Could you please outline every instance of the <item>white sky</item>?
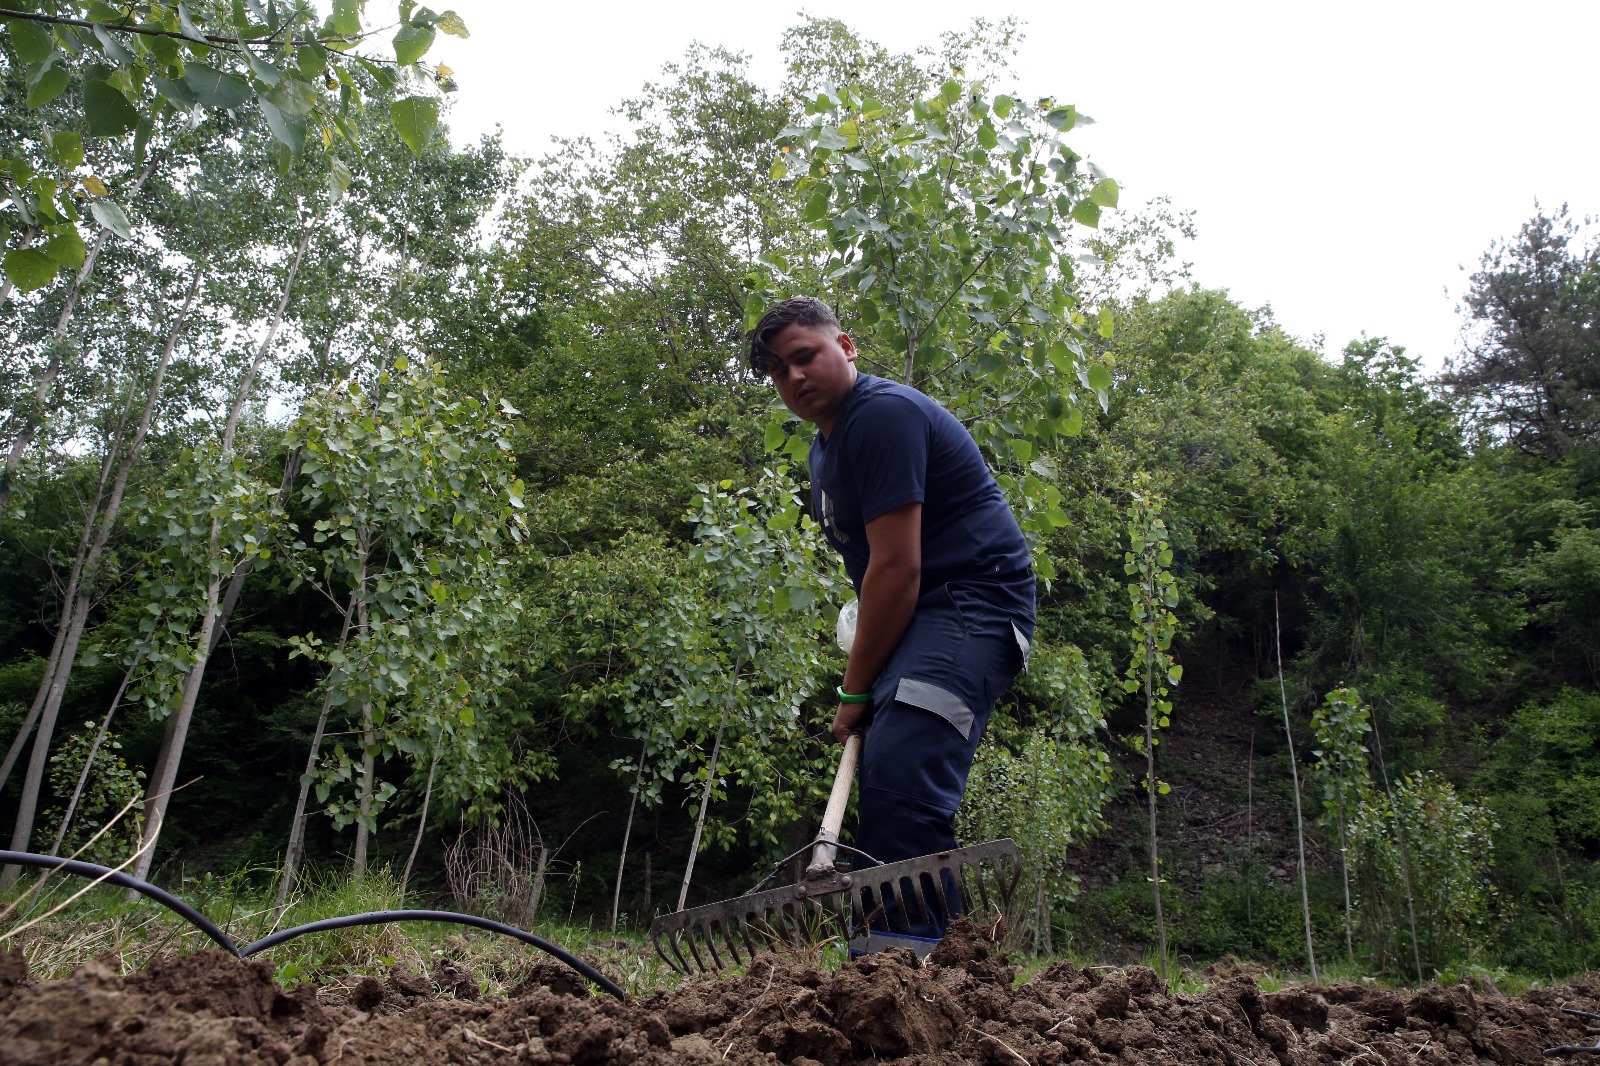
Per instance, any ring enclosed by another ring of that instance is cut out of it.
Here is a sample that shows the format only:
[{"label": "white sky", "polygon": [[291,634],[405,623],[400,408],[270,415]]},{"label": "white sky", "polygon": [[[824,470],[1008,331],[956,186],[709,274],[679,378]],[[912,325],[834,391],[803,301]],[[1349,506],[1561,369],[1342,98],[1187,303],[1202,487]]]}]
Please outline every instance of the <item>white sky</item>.
[{"label": "white sky", "polygon": [[[841,19],[867,37],[904,52],[983,16],[1015,14],[1027,23],[1016,67],[1021,92],[1074,104],[1098,120],[1071,142],[1122,183],[1126,208],[1158,194],[1195,213],[1200,238],[1184,251],[1202,285],[1225,288],[1248,307],[1271,303],[1281,325],[1306,341],[1324,333],[1329,355],[1362,333],[1387,336],[1436,370],[1457,348],[1458,306],[1466,275],[1492,240],[1511,236],[1536,208],[1570,203],[1574,214],[1600,213],[1600,146],[1594,50],[1600,38],[1600,4],[1590,0],[1341,3],[1006,0],[874,0],[868,3],[810,0],[806,12]],[[513,152],[538,156],[554,135],[596,134],[621,125],[608,111],[696,40],[749,54],[755,80],[774,87],[780,79],[779,40],[800,16],[788,5],[707,1],[537,4],[518,0],[450,0],[474,34],[466,41],[441,36],[427,59],[449,63],[460,86],[449,121],[459,142],[500,125]]]}]

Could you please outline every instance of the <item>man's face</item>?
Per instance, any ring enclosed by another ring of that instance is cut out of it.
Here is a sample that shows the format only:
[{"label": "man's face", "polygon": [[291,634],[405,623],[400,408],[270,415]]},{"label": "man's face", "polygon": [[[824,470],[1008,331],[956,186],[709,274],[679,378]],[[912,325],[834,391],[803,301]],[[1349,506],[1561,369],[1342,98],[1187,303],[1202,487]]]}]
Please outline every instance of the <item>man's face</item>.
[{"label": "man's face", "polygon": [[825,434],[830,432],[856,380],[855,361],[858,355],[849,336],[825,327],[790,324],[767,344],[772,355],[771,376],[787,408],[797,416],[816,425]]}]

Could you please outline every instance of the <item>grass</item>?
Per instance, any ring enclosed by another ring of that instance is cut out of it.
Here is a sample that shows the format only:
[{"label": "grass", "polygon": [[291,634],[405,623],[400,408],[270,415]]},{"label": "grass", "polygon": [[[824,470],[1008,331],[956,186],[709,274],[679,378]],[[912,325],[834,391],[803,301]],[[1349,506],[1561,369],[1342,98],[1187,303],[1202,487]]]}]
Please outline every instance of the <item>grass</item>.
[{"label": "grass", "polygon": [[[57,876],[42,881],[26,877],[0,911],[0,947],[21,947],[35,979],[62,978],[92,960],[102,960],[124,975],[140,972],[158,957],[184,954],[214,946],[209,939],[178,916],[147,900],[125,901],[121,889],[98,885],[70,903],[67,898],[89,884],[81,879]],[[336,1001],[364,975],[383,975],[395,967],[427,975],[446,960],[476,977],[480,994],[505,994],[524,979],[534,962],[550,956],[508,938],[460,926],[419,922],[327,930],[305,935],[256,956],[272,964],[277,981],[288,987],[310,982]],[[329,872],[311,872],[287,908],[280,913],[272,906],[272,884],[262,884],[262,871],[243,871],[227,877],[181,878],[173,892],[212,920],[241,946],[278,930],[338,916],[401,908],[404,904],[396,880],[384,870],[358,882]],[[659,961],[644,937],[595,932],[592,926],[540,924],[533,932],[591,963],[633,995],[676,986],[678,975]]]},{"label": "grass", "polygon": [[[102,960],[124,975],[141,971],[158,957],[180,955],[212,946],[209,940],[181,919],[148,900],[125,901],[121,890],[100,885],[69,901],[88,881],[57,875],[44,880],[26,877],[10,900],[0,901],[0,948],[21,946],[35,979],[61,978],[91,960]],[[384,976],[392,967],[428,975],[445,961],[473,975],[480,995],[505,995],[525,980],[534,963],[547,956],[513,940],[482,931],[439,923],[407,923],[322,931],[298,938],[263,954],[281,985],[312,984],[330,1001],[339,1001],[362,976]],[[383,870],[357,883],[334,871],[310,871],[303,887],[281,914],[272,907],[271,870],[243,870],[228,876],[182,877],[174,891],[243,945],[277,930],[342,915],[401,908],[404,904],[396,880]],[[565,921],[538,925],[532,931],[592,963],[632,995],[674,988],[682,978],[659,960],[645,936]],[[1512,996],[1558,981],[1465,962],[1435,974],[1437,984],[1487,983]],[[1342,954],[1318,960],[1322,984],[1357,983],[1399,989],[1412,986],[1399,975],[1380,975],[1364,964],[1348,962]],[[1065,960],[1082,969],[1104,964],[1067,941],[1068,951],[1042,957],[1013,953],[1020,984],[1052,964]],[[1174,993],[1199,994],[1211,983],[1201,975],[1205,963],[1179,955],[1170,969],[1169,987]],[[1253,974],[1263,992],[1308,983],[1309,973],[1282,965]],[[824,943],[796,951],[830,970],[842,960],[831,956]]]}]

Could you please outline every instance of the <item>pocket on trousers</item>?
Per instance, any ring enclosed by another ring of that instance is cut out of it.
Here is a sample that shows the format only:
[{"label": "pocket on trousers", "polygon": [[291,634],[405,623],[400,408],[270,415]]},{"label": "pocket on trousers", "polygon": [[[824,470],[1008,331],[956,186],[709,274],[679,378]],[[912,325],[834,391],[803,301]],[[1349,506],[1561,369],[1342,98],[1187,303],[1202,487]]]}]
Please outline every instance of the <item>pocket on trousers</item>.
[{"label": "pocket on trousers", "polygon": [[964,739],[970,739],[975,716],[967,702],[955,694],[937,685],[912,678],[902,678],[897,686],[894,699],[899,702],[928,711],[943,719],[956,729]]}]

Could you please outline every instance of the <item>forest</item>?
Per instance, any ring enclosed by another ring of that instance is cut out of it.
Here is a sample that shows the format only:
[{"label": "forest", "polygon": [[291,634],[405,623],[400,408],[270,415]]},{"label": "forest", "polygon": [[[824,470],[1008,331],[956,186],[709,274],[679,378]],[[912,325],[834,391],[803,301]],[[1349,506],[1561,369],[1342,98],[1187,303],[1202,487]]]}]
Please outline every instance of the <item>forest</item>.
[{"label": "forest", "polygon": [[[230,877],[280,907],[308,886],[383,881],[399,895],[514,921],[640,931],[656,913],[737,895],[813,834],[839,752],[828,731],[844,659],[833,634],[851,587],[810,514],[804,427],[744,362],[745,331],[775,298],[810,292],[836,308],[870,372],[918,386],[956,414],[981,446],[1032,545],[1041,606],[1033,659],[990,724],[961,816],[964,839],[1016,838],[1027,862],[1016,940],[1038,954],[1199,966],[1225,956],[1418,980],[1470,971],[1553,981],[1600,965],[1600,240],[1562,206],[1538,205],[1469,269],[1460,351],[1433,373],[1388,337],[1335,338],[1331,355],[1222,291],[1194,285],[1181,251],[1195,220],[1165,199],[1126,210],[1112,160],[1088,160],[1071,146],[1090,118],[1074,104],[1007,94],[1018,26],[981,19],[911,55],[885,50],[834,19],[802,18],[783,36],[784,81],[757,85],[745,56],[698,45],[617,103],[615,127],[518,159],[493,137],[456,149],[447,126],[452,71],[426,59],[435,35],[468,32],[460,17],[403,2],[391,60],[362,58],[360,4],[144,3],[137,34],[107,4],[10,0],[0,22],[5,127],[0,385],[0,817],[14,850],[85,858],[172,886]],[[21,892],[29,877],[9,866],[0,889]]]}]

